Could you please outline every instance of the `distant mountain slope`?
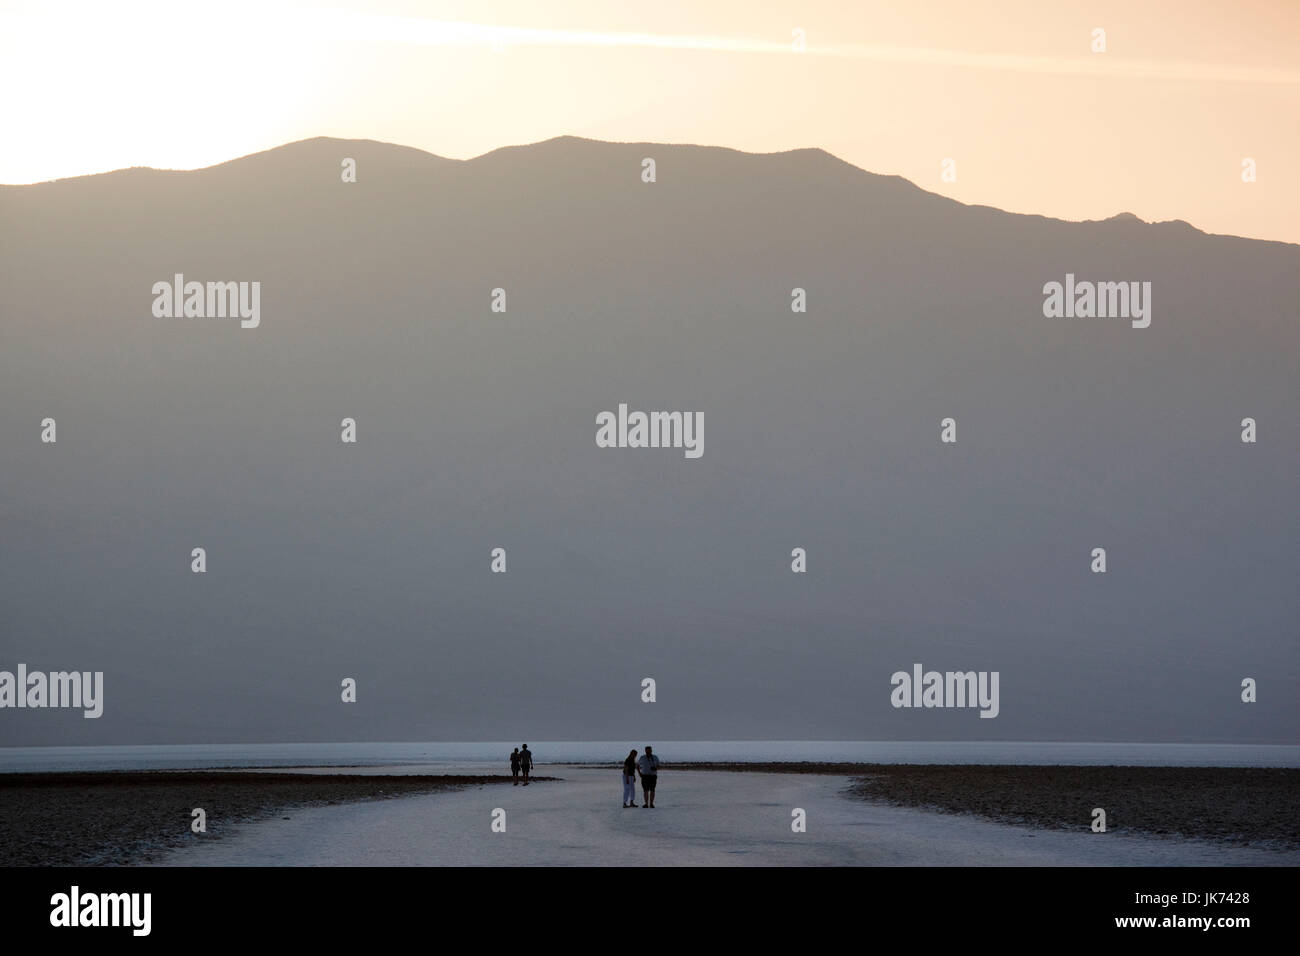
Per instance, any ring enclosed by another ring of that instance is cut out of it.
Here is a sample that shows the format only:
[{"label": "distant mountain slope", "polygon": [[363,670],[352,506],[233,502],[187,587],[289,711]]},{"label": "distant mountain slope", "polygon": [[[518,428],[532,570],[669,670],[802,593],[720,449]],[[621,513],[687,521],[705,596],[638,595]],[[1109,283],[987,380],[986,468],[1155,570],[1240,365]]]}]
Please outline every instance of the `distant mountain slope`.
[{"label": "distant mountain slope", "polygon": [[[1127,215],[1077,224],[958,203],[810,149],[763,156],[704,146],[605,143],[566,137],[459,161],[376,142],[315,138],[193,172],[135,170],[0,190],[0,666],[106,671],[105,717],[9,710],[1,718],[13,743],[470,738],[960,738],[1296,742],[1300,729],[1297,656],[1300,438],[1297,304],[1300,246],[1207,235],[1181,222],[1148,224]],[[1001,714],[891,708],[889,675],[918,661],[937,670],[1000,670]],[[152,286],[179,273],[191,281],[260,281],[261,326],[243,330],[236,319],[154,318]],[[619,407],[702,412],[705,450],[597,448],[596,414]],[[1151,327],[1119,319],[1044,317],[1044,285],[1066,279],[1151,282]],[[358,705],[338,703],[341,677],[359,680]],[[1242,677],[1260,680],[1259,703],[1239,701]],[[508,573],[488,573],[491,548],[507,548]],[[793,547],[808,549],[808,574],[790,573]],[[190,573],[190,550],[207,548],[208,573]],[[940,420],[956,418],[958,443],[940,444]],[[640,703],[642,677],[658,680],[658,703]],[[343,417],[358,421],[357,445],[339,442]],[[1107,574],[1088,571],[1094,547],[1108,549]],[[1259,443],[1240,442],[1242,418],[1258,420]],[[43,418],[57,419],[58,443],[40,443]],[[344,157],[357,159],[357,183],[339,181]],[[791,312],[793,288],[806,289],[808,312]],[[657,182],[641,182],[642,158],[655,159]],[[496,288],[507,293],[505,314],[489,309]]]}]

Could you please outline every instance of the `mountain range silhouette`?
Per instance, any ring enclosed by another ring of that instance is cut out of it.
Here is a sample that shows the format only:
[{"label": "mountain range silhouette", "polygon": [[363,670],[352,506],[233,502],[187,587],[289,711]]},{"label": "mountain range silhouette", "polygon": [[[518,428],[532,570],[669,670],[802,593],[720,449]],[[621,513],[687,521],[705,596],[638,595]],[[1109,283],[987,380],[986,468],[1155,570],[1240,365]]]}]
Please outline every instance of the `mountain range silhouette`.
[{"label": "mountain range silhouette", "polygon": [[[1295,742],[1300,720],[1297,656],[1300,440],[1296,245],[1205,234],[1183,221],[1147,223],[1130,214],[1076,223],[960,203],[812,149],[775,153],[562,137],[459,161],[372,140],[310,139],[192,172],[135,169],[0,190],[0,609],[0,642],[11,665],[105,671],[105,717],[11,711],[7,743],[471,739],[1025,739]],[[891,708],[889,674],[917,663],[939,670],[1000,671],[1001,715]],[[596,447],[596,415],[619,407],[700,412],[707,421],[705,453]],[[262,324],[151,315],[151,286],[178,273],[197,281],[260,281]],[[1043,316],[1043,285],[1065,278],[1152,282],[1153,322]],[[357,679],[358,704],[338,704],[341,678]],[[1259,704],[1239,701],[1242,678],[1259,680]],[[507,549],[508,573],[488,572],[492,548]],[[208,573],[190,573],[190,550],[207,548]],[[40,443],[43,418],[58,420],[57,444]],[[357,420],[357,444],[340,443],[342,418]],[[790,573],[794,547],[807,549],[808,573]],[[656,678],[658,703],[639,701],[645,676]],[[940,421],[955,418],[957,443],[940,443]],[[1107,549],[1107,574],[1088,570],[1096,547]],[[1240,441],[1245,417],[1258,421],[1258,443]],[[806,290],[807,313],[791,312],[792,289]],[[343,159],[356,159],[357,182],[341,182]],[[656,182],[641,181],[643,158],[655,159]]]}]

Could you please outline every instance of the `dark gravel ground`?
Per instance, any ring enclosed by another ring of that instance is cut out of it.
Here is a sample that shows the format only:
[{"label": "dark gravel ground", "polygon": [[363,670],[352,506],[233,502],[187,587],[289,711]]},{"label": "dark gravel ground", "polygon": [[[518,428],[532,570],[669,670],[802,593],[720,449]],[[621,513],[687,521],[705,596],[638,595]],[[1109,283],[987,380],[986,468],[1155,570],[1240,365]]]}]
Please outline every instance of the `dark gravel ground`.
[{"label": "dark gravel ground", "polygon": [[[200,840],[218,839],[239,823],[274,815],[295,807],[394,797],[408,794],[512,782],[510,776],[455,776],[316,774],[280,772],[200,771],[128,771],[84,773],[0,773],[0,866],[126,865],[153,862],[170,848]],[[189,831],[194,807],[206,810],[207,832],[199,835]],[[534,782],[554,779],[534,776]]]},{"label": "dark gravel ground", "polygon": [[798,763],[663,763],[662,774],[683,770],[829,774],[854,778],[847,794],[861,799],[954,813],[970,813],[1001,822],[1057,829],[1090,830],[1093,807],[1106,810],[1107,831],[1189,837],[1290,850],[1300,848],[1300,769],[1187,767],[915,765],[804,762]]}]

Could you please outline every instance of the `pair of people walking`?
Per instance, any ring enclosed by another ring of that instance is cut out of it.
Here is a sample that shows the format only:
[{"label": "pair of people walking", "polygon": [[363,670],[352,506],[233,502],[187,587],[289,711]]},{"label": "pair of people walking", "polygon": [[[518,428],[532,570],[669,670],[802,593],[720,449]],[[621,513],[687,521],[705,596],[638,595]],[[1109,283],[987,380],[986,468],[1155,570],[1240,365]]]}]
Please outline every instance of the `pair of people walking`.
[{"label": "pair of people walking", "polygon": [[639,806],[635,803],[636,783],[636,774],[640,772],[643,794],[643,808],[654,808],[655,793],[660,762],[658,757],[654,755],[651,746],[645,746],[644,755],[638,758],[636,749],[631,750],[623,765],[623,808]]},{"label": "pair of people walking", "polygon": [[515,786],[519,785],[521,773],[523,780],[523,785],[527,787],[533,763],[532,754],[527,744],[523,744],[522,750],[515,748],[510,756],[510,764]]}]

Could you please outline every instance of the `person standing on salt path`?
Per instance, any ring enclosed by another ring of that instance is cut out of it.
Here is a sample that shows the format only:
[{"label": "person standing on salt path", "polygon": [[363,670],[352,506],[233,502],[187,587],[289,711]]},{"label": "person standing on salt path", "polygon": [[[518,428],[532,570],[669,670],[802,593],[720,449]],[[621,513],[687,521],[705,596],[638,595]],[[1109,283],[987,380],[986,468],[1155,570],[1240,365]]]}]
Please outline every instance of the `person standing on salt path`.
[{"label": "person standing on salt path", "polygon": [[657,782],[657,774],[660,764],[659,758],[653,754],[652,747],[647,745],[643,756],[636,762],[641,775],[644,801],[643,808],[654,808],[655,791]]},{"label": "person standing on salt path", "polygon": [[623,793],[623,808],[636,807],[635,799],[637,764],[637,751],[633,748],[624,762],[622,771]]},{"label": "person standing on salt path", "polygon": [[533,764],[532,754],[527,744],[524,744],[520,753],[520,768],[522,773],[524,786],[528,786],[531,769]]},{"label": "person standing on salt path", "polygon": [[519,748],[515,747],[510,757],[510,763],[512,775],[514,781],[514,785],[519,785],[520,763],[520,753]]}]

